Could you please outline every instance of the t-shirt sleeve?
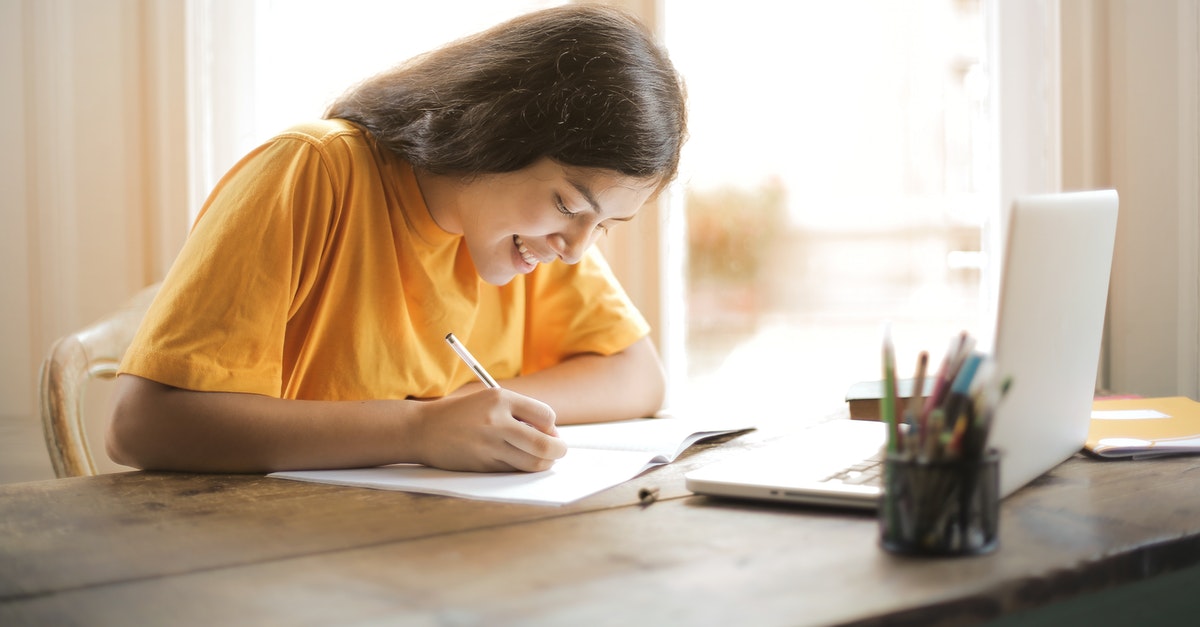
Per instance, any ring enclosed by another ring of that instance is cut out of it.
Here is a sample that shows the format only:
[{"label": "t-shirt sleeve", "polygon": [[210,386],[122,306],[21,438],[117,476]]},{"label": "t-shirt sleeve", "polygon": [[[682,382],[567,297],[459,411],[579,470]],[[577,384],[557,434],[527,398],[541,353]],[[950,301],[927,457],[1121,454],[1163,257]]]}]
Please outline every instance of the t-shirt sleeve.
[{"label": "t-shirt sleeve", "polygon": [[587,353],[610,355],[622,351],[650,332],[650,326],[629,298],[613,274],[602,254],[593,246],[578,264],[568,265],[558,262],[541,268],[530,277],[527,294],[526,340],[523,373],[535,372],[556,364],[572,356]]},{"label": "t-shirt sleeve", "polygon": [[192,390],[246,392],[279,397],[281,393],[286,325],[294,307],[315,279],[305,270],[317,267],[337,196],[321,151],[304,137],[283,135],[261,146],[237,164],[215,187],[123,360],[121,371]]}]

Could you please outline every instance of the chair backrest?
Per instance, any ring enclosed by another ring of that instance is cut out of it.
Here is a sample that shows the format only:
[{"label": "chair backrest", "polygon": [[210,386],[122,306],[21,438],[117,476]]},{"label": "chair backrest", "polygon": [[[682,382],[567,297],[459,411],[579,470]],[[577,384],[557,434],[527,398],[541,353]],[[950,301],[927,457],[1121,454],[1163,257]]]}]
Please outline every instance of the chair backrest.
[{"label": "chair backrest", "polygon": [[88,382],[95,378],[114,378],[121,360],[159,287],[155,284],[143,289],[119,309],[81,330],[58,339],[52,346],[41,367],[40,380],[40,408],[45,440],[54,470],[57,477],[88,476],[98,474],[90,449],[83,413],[83,397]]}]

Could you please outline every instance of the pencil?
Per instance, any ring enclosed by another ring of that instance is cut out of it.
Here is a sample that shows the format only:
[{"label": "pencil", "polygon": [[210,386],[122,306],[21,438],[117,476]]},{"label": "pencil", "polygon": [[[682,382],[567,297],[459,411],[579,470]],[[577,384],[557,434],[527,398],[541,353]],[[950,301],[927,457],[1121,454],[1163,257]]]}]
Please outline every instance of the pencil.
[{"label": "pencil", "polygon": [[888,431],[887,448],[889,453],[895,453],[900,446],[900,434],[896,414],[896,394],[895,387],[896,383],[894,349],[892,342],[889,323],[885,323],[883,331],[882,366],[885,390],[881,400],[881,416],[887,425]]},{"label": "pencil", "polygon": [[922,409],[924,383],[929,356],[928,351],[921,351],[918,356],[917,366],[913,382],[913,389],[905,410],[904,419],[909,430],[905,437],[910,452],[918,453],[924,437],[923,424],[919,425],[917,421]]}]

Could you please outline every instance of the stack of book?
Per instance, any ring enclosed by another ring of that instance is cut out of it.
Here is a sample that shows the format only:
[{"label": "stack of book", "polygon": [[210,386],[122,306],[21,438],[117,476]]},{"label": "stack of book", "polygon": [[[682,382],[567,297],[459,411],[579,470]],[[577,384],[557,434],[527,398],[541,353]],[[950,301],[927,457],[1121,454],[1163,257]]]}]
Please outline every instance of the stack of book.
[{"label": "stack of book", "polygon": [[[851,418],[859,420],[880,420],[880,401],[883,397],[884,391],[884,381],[864,381],[853,384],[847,392],[846,397]],[[906,403],[913,395],[915,380],[909,378],[897,380],[897,396],[901,404]],[[932,377],[927,377],[924,383],[923,397],[927,397],[933,393],[936,383]]]}]

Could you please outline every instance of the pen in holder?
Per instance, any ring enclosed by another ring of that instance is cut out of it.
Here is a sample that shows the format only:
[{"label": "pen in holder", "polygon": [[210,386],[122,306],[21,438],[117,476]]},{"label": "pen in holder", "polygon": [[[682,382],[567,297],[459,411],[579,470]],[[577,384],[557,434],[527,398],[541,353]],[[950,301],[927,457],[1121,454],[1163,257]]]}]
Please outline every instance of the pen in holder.
[{"label": "pen in holder", "polygon": [[954,338],[933,379],[933,390],[928,398],[922,398],[929,354],[920,352],[913,397],[903,404],[896,393],[895,358],[888,324],[884,328],[883,365],[885,392],[881,400],[881,416],[889,428],[883,472],[883,495],[879,506],[880,544],[890,552],[920,555],[968,555],[994,551],[998,541],[999,491],[999,454],[985,444],[996,407],[1007,391],[1012,380],[997,380],[991,360],[974,350],[975,341],[965,331]]},{"label": "pen in holder", "polygon": [[886,457],[883,472],[883,495],[879,509],[881,542],[883,548],[895,553],[938,556],[983,554],[994,550],[998,543],[999,497],[999,454],[993,449],[977,457],[949,459],[927,459],[901,454],[891,454]]}]

